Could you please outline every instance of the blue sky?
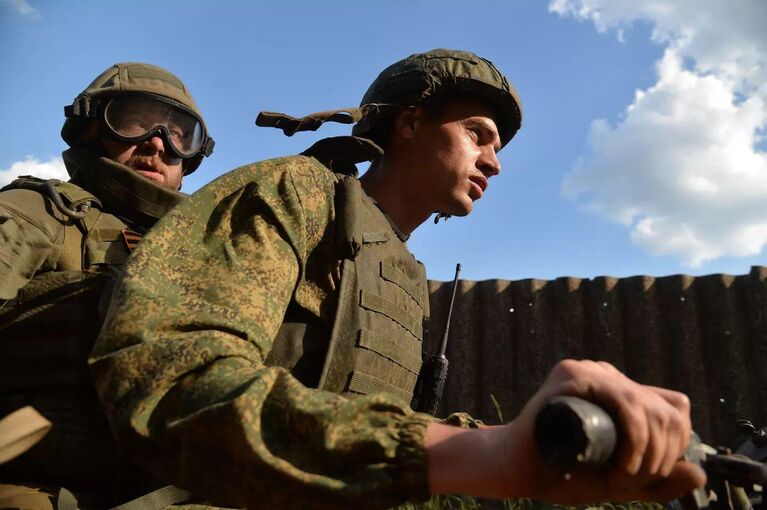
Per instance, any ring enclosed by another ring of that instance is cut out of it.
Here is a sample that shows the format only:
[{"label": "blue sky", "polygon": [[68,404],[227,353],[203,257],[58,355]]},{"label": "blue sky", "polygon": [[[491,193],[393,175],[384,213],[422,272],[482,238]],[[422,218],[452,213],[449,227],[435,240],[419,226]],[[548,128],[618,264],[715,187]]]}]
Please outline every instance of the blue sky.
[{"label": "blue sky", "polygon": [[0,108],[6,120],[0,126],[0,184],[20,173],[60,173],[62,109],[103,69],[119,61],[144,61],[168,68],[185,81],[204,113],[216,146],[215,154],[183,185],[187,193],[241,164],[302,151],[320,137],[347,133],[348,127],[328,125],[316,133],[300,133],[288,139],[280,131],[256,127],[253,120],[261,109],[297,114],[356,105],[369,84],[384,67],[412,53],[439,47],[469,49],[493,61],[518,89],[524,104],[523,130],[500,154],[503,169],[469,217],[421,226],[408,245],[427,266],[430,279],[450,280],[456,262],[462,262],[464,279],[504,279],[719,273],[744,274],[751,265],[764,265],[767,236],[767,162],[764,137],[767,124],[767,41],[759,22],[767,18],[765,0],[740,0],[731,6],[724,0],[685,0],[642,2],[619,0],[338,1],[214,2],[198,0],[151,2],[0,0]]}]

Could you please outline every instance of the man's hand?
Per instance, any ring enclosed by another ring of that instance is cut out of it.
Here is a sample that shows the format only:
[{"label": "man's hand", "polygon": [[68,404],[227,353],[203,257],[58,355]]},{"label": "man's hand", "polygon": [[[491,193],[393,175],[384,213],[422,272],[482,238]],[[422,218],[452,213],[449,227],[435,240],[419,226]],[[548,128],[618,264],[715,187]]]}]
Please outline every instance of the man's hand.
[{"label": "man's hand", "polygon": [[[608,363],[600,362],[564,360],[554,368],[545,382],[514,421],[502,427],[493,427],[477,431],[444,430],[438,423],[429,427],[426,442],[429,459],[431,489],[433,493],[454,492],[497,498],[529,497],[558,503],[577,504],[590,502],[643,500],[664,501],[676,498],[705,483],[705,474],[699,466],[679,460],[686,448],[691,432],[688,398],[681,393],[635,383]],[[533,430],[536,416],[549,399],[561,395],[576,396],[596,403],[612,414],[619,429],[619,446],[615,464],[601,470],[580,470],[567,473],[544,463],[535,446]]]}]

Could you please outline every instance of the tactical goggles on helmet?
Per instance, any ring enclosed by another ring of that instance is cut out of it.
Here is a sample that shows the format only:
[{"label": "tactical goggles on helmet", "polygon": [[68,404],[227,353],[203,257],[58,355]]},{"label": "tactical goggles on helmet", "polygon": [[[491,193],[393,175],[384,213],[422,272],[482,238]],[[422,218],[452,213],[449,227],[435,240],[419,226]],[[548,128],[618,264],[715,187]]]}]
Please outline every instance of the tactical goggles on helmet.
[{"label": "tactical goggles on helmet", "polygon": [[112,137],[120,141],[135,144],[154,136],[159,136],[164,142],[165,148],[179,158],[192,158],[200,152],[208,152],[209,139],[206,135],[203,122],[194,112],[179,103],[161,96],[150,94],[127,94],[123,93],[110,98],[103,110],[103,122]]}]

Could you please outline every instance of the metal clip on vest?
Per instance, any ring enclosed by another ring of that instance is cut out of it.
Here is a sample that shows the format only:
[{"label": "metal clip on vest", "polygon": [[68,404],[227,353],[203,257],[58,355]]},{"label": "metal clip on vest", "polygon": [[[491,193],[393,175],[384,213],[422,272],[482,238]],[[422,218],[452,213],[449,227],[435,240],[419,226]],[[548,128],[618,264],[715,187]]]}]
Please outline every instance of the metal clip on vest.
[{"label": "metal clip on vest", "polygon": [[87,202],[78,206],[78,210],[74,210],[66,206],[57,190],[55,189],[55,185],[61,182],[55,179],[47,180],[45,184],[48,195],[60,211],[67,216],[75,220],[81,220],[85,218],[90,209],[90,203]]},{"label": "metal clip on vest", "polygon": [[424,364],[421,371],[422,382],[418,410],[422,412],[435,415],[443,393],[448,369],[448,360],[445,355],[449,333],[449,329],[459,276],[461,268],[461,265],[457,263],[455,275],[452,287],[452,292],[445,327],[439,352],[428,359]]}]

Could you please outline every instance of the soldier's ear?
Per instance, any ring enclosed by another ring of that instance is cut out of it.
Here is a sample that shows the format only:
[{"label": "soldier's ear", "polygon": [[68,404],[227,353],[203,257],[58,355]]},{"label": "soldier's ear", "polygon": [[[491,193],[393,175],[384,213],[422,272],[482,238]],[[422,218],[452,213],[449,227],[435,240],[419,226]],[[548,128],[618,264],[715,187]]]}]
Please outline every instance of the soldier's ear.
[{"label": "soldier's ear", "polygon": [[420,126],[425,117],[425,112],[421,106],[413,106],[411,107],[405,108],[396,114],[394,120],[394,132],[403,138],[410,139],[414,138],[419,126]]}]

